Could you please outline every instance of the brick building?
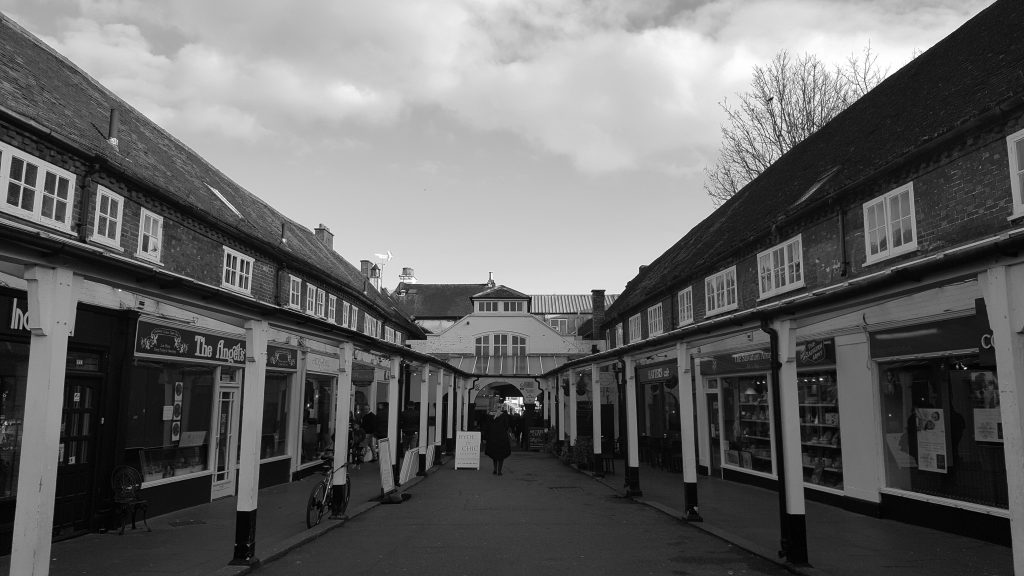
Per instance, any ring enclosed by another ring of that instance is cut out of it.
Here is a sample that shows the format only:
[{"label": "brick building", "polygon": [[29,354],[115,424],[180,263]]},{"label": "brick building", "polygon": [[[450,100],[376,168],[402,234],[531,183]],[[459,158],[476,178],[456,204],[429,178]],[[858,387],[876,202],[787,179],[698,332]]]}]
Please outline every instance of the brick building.
[{"label": "brick building", "polygon": [[[12,549],[11,573],[34,573],[33,562],[47,560],[50,541],[108,527],[116,521],[111,488],[111,471],[124,464],[139,471],[151,515],[238,493],[237,561],[252,559],[258,487],[290,481],[318,469],[321,452],[335,442],[345,445],[350,414],[376,405],[394,438],[398,410],[391,410],[403,387],[425,414],[430,400],[439,405],[461,373],[439,360],[407,348],[406,341],[424,336],[387,295],[367,286],[367,277],[333,250],[333,234],[322,224],[313,231],[277,212],[4,16],[0,15],[0,95],[0,320],[0,548]],[[418,448],[422,459],[429,443],[440,444],[440,431],[428,437],[425,416]],[[431,380],[402,378],[415,368]]]},{"label": "brick building", "polygon": [[786,497],[783,535],[791,561],[807,557],[803,532],[804,497],[870,514],[927,525],[1015,546],[1017,573],[1024,573],[1024,472],[1019,392],[1024,391],[1024,195],[1024,40],[1017,31],[1024,20],[1021,2],[998,1],[893,75],[783,157],[641,271],[608,310],[603,329],[610,350],[565,365],[569,371],[609,365],[622,375],[629,422],[630,489],[642,490],[638,461],[665,453],[681,459],[690,515],[696,515],[696,472],[781,489]]}]

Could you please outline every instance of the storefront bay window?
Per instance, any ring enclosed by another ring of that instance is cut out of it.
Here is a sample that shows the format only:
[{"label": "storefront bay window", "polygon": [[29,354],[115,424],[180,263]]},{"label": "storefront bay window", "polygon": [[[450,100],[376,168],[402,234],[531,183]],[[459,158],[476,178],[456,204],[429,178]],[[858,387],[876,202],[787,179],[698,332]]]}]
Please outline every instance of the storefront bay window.
[{"label": "storefront bay window", "polygon": [[719,379],[721,390],[721,402],[724,410],[722,418],[724,439],[723,446],[725,453],[724,463],[735,467],[769,474],[773,473],[771,407],[767,377],[760,375],[723,377]]},{"label": "storefront bay window", "polygon": [[205,471],[208,467],[208,458],[213,391],[217,367],[210,365],[150,361],[137,358],[132,366],[126,423],[126,447],[125,462],[136,467],[142,472],[145,482]]},{"label": "storefront bay window", "polygon": [[261,457],[265,459],[288,454],[288,430],[289,388],[290,373],[268,372],[265,379],[264,402],[261,443]]},{"label": "storefront bay window", "polygon": [[837,489],[843,488],[843,470],[838,401],[838,388],[835,370],[801,371],[798,375],[798,393],[801,435],[801,454],[805,483]]},{"label": "storefront bay window", "polygon": [[304,384],[303,395],[302,433],[301,442],[301,463],[319,461],[319,457],[323,450],[333,444],[334,424],[334,411],[335,377],[323,375],[308,374]]},{"label": "storefront bay window", "polygon": [[28,368],[29,345],[25,343],[0,341],[0,498],[13,498],[16,494],[18,470],[22,435],[22,425]]}]

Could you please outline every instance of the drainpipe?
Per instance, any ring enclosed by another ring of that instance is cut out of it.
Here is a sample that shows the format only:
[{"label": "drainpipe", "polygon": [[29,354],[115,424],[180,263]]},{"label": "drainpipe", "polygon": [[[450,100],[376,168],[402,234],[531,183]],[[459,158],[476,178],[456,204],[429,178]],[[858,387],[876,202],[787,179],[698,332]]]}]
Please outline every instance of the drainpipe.
[{"label": "drainpipe", "polygon": [[785,558],[791,563],[805,565],[807,560],[806,525],[804,515],[790,515],[787,510],[786,477],[784,458],[781,392],[781,363],[779,359],[779,336],[768,318],[763,318],[760,329],[768,335],[770,340],[770,374],[772,390],[772,429],[775,442],[774,453],[776,465],[779,506],[781,540],[778,554],[780,558]]}]

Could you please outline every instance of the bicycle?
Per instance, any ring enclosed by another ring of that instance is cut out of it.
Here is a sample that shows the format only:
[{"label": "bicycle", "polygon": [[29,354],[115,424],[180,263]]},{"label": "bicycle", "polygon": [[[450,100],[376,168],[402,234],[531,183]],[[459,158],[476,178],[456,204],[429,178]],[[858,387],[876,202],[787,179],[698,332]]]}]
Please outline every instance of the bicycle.
[{"label": "bicycle", "polygon": [[[326,510],[330,510],[332,517],[341,517],[347,509],[351,494],[351,478],[348,474],[347,462],[337,468],[333,467],[333,451],[327,451],[321,457],[323,462],[322,471],[324,477],[313,489],[307,502],[306,515],[307,528],[311,528],[319,524]],[[334,474],[340,470],[346,477],[346,482],[342,485],[341,498],[336,510],[334,499],[337,496],[332,488]]]}]

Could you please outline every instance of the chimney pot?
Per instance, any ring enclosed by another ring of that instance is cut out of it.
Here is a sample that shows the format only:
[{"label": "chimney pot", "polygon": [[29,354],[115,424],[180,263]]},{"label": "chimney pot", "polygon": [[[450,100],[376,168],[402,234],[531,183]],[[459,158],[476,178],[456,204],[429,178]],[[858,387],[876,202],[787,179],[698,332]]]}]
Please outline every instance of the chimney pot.
[{"label": "chimney pot", "polygon": [[113,107],[110,111],[108,130],[108,142],[116,148],[119,142],[118,140],[120,123],[119,115],[119,109]]},{"label": "chimney pot", "polygon": [[361,268],[360,266],[361,272],[364,277],[369,278],[372,265],[372,262],[368,260],[360,260]]},{"label": "chimney pot", "polygon": [[592,292],[592,339],[602,339],[602,325],[604,324],[606,311],[605,304],[605,290],[595,288]]},{"label": "chimney pot", "polygon": [[322,222],[315,230],[315,237],[322,243],[329,248],[333,250],[333,241],[334,235]]}]

